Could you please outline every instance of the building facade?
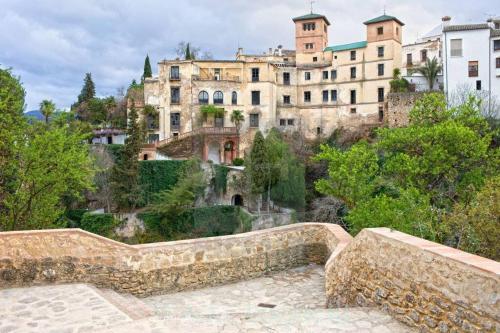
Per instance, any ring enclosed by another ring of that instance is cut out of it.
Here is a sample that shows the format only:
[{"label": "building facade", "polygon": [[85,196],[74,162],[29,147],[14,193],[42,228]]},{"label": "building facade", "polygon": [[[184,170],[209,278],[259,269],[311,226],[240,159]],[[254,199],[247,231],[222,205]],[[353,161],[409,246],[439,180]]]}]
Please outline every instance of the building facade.
[{"label": "building facade", "polygon": [[489,100],[500,97],[500,20],[489,20],[486,23],[478,24],[452,25],[448,23],[443,28],[443,72],[444,88],[449,100],[453,98],[454,94],[458,92],[471,91],[475,91],[484,92],[484,98]]},{"label": "building facade", "polygon": [[[403,23],[395,17],[384,15],[365,22],[366,36],[363,41],[341,45],[328,46],[329,20],[323,15],[312,13],[292,19],[295,25],[295,50],[284,50],[281,46],[261,55],[246,54],[240,48],[234,60],[163,60],[159,64],[157,77],[144,80],[144,103],[159,110],[159,128],[154,134],[156,139],[155,148],[166,155],[175,155],[174,149],[167,148],[175,145],[180,146],[182,141],[191,141],[191,148],[200,151],[204,160],[211,160],[216,163],[229,163],[237,156],[241,157],[250,146],[256,131],[260,129],[265,135],[273,126],[285,131],[299,131],[305,138],[310,140],[330,135],[337,127],[354,128],[367,125],[378,125],[382,121],[385,108],[385,98],[389,90],[394,68],[401,68],[401,48]],[[240,124],[232,123],[231,118],[233,110],[241,110],[245,120]],[[203,114],[204,105],[212,105],[223,111],[214,116]]]}]

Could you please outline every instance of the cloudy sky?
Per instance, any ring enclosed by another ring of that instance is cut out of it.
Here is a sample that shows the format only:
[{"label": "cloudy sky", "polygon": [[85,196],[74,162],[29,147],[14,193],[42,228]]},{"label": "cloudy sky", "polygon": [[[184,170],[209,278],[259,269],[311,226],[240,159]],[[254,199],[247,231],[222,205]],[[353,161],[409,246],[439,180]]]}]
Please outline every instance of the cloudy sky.
[{"label": "cloudy sky", "polygon": [[[154,74],[158,60],[175,57],[175,48],[179,41],[189,41],[193,44],[211,52],[215,58],[232,59],[239,45],[247,52],[262,52],[281,43],[285,48],[294,48],[294,26],[290,18],[308,13],[309,1],[301,0],[112,0],[0,0],[0,67],[12,67],[15,74],[20,76],[27,92],[27,110],[36,109],[41,99],[53,99],[59,108],[66,108],[75,100],[81,88],[84,74],[91,71],[97,87],[97,93],[102,96],[115,94],[118,88],[128,86],[132,79],[141,77],[145,54],[150,54]],[[330,45],[363,40],[365,35],[363,21],[381,15],[385,6],[387,14],[396,16],[405,23],[404,42],[410,42],[439,24],[441,16],[450,15],[454,23],[484,22],[489,15],[500,16],[499,0],[325,0],[315,0],[314,11],[326,15],[332,23],[329,32]]]}]

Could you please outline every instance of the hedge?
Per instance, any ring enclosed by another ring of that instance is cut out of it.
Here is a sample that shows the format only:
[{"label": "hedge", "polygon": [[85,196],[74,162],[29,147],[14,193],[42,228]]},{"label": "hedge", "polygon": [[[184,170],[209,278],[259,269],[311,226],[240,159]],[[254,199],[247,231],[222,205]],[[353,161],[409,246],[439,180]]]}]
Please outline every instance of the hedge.
[{"label": "hedge", "polygon": [[142,213],[137,216],[144,221],[147,230],[160,233],[167,240],[187,239],[226,235],[250,231],[253,217],[247,213],[238,206],[229,206],[222,205],[218,206],[214,206],[190,209],[186,211],[172,221],[164,220],[159,216],[151,213]]},{"label": "hedge", "polygon": [[80,228],[84,230],[88,231],[92,233],[107,237],[111,236],[115,227],[119,224],[119,221],[114,218],[113,214],[107,213],[103,214],[99,214],[85,213],[82,217],[80,224]]},{"label": "hedge", "polygon": [[176,160],[153,160],[149,161],[140,161],[139,166],[139,183],[141,190],[141,206],[144,206],[151,202],[154,194],[171,188],[176,184],[183,166],[185,162]]}]

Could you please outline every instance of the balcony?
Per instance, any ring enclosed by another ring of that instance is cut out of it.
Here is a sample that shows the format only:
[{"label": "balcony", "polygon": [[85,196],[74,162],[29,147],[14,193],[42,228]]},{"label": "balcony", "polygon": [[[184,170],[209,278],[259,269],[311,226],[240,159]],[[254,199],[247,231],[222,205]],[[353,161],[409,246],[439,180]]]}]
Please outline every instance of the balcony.
[{"label": "balcony", "polygon": [[193,75],[192,78],[195,81],[220,81],[237,82],[241,82],[241,78],[239,76],[224,74],[216,74],[218,75],[210,74],[201,74],[199,75]]},{"label": "balcony", "polygon": [[169,79],[171,81],[180,81],[180,75],[178,74],[170,74]]}]

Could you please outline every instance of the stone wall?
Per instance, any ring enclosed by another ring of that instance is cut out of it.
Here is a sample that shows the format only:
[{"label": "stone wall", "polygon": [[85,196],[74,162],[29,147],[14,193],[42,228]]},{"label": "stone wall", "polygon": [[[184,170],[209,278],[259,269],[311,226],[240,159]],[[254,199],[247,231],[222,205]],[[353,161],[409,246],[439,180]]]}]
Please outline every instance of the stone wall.
[{"label": "stone wall", "polygon": [[77,229],[9,232],[0,233],[0,288],[6,288],[53,283],[68,283],[83,282],[141,296],[191,289],[231,282],[261,276],[267,272],[282,270],[311,263],[324,264],[330,254],[344,247],[352,239],[340,226],[327,224],[305,223],[235,235],[170,242],[136,245],[132,246],[120,243]]},{"label": "stone wall", "polygon": [[392,93],[388,94],[387,99],[387,112],[385,116],[385,120],[389,127],[403,127],[408,125],[409,121],[409,112],[413,107],[417,99],[423,96],[424,93],[412,92],[406,93]]},{"label": "stone wall", "polygon": [[399,320],[411,326],[419,327],[422,332],[500,332],[500,263],[402,233],[385,228],[365,229],[339,254],[330,258],[326,265],[326,287],[329,307],[376,306],[387,312]]}]

